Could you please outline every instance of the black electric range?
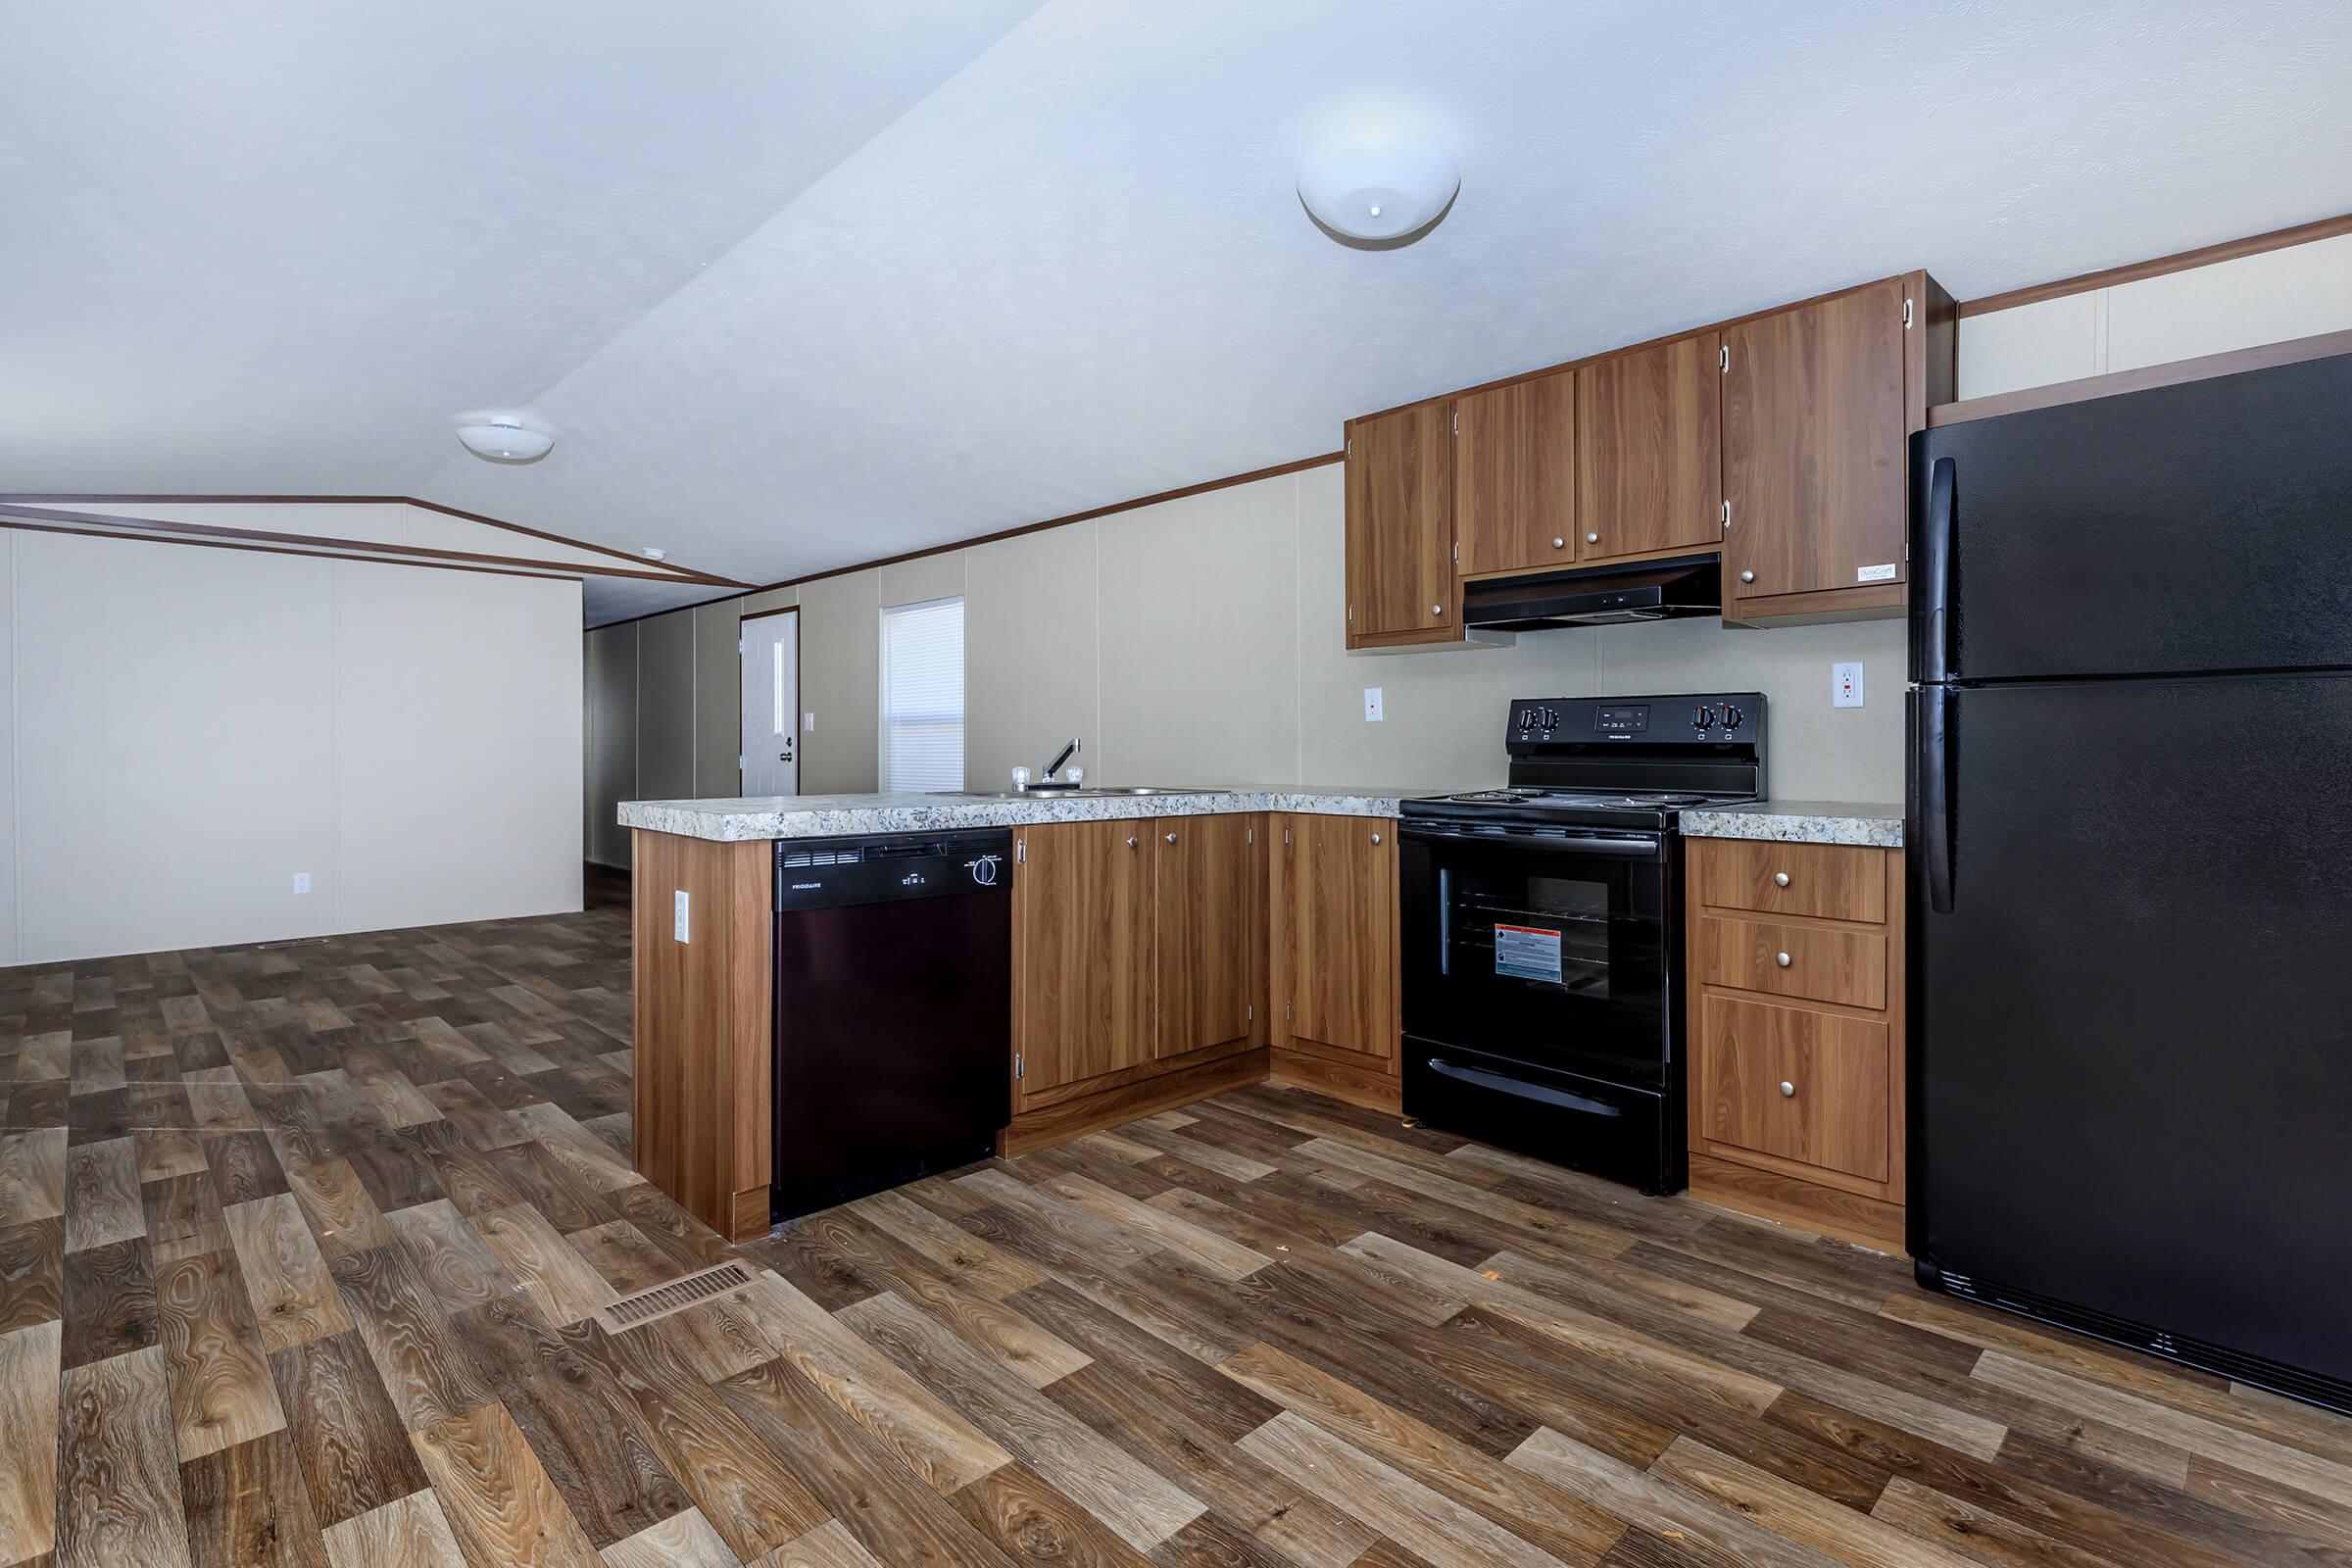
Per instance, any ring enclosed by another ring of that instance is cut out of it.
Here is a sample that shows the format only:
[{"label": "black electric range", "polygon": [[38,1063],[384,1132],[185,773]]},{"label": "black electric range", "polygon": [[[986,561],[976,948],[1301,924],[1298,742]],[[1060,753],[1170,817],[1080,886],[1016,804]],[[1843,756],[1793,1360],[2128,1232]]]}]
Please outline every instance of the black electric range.
[{"label": "black electric range", "polygon": [[1681,809],[1753,800],[1763,793],[1766,699],[1756,692],[1634,698],[1515,700],[1505,720],[1508,787],[1405,801],[1400,808],[1404,1110],[1422,1121],[1660,1193],[1681,1190],[1687,1178]]}]

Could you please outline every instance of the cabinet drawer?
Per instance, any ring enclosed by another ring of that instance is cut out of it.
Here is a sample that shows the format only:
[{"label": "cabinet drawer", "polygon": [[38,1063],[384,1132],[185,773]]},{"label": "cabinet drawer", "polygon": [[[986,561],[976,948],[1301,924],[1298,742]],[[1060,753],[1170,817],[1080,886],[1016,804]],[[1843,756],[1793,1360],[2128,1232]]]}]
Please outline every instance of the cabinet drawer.
[{"label": "cabinet drawer", "polygon": [[1882,1183],[1890,1179],[1889,1030],[1886,1023],[1786,1005],[1710,996],[1703,1001],[1698,1059],[1700,1131],[1710,1140]]},{"label": "cabinet drawer", "polygon": [[1888,943],[1884,933],[1706,915],[1698,921],[1697,957],[1702,981],[1721,986],[1881,1009],[1886,1005]]},{"label": "cabinet drawer", "polygon": [[1886,921],[1888,856],[1878,849],[1736,840],[1693,840],[1690,847],[1697,862],[1700,901],[1707,906],[1879,923]]}]

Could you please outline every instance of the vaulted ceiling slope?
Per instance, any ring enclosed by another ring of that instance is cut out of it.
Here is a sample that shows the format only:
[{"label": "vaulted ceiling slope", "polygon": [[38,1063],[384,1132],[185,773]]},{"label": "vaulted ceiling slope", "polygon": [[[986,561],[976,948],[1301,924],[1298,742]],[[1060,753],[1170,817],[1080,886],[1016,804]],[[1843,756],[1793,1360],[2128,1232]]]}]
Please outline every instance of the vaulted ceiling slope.
[{"label": "vaulted ceiling slope", "polygon": [[[1347,415],[1922,264],[1964,298],[2352,210],[2352,9],[2331,1],[1987,6],[1975,0],[1534,4],[1500,0],[1208,0],[1154,8],[1093,0],[836,0],[344,5],[134,3],[8,7],[0,23],[0,491],[402,492],[760,582],[894,554],[1331,449]],[[1355,116],[1428,124],[1461,159],[1463,194],[1434,233],[1398,251],[1345,249],[1305,220],[1292,187],[1301,149]],[[563,432],[543,464],[494,467],[458,452],[452,414],[527,407]],[[675,588],[594,587],[592,620],[658,608]]]}]

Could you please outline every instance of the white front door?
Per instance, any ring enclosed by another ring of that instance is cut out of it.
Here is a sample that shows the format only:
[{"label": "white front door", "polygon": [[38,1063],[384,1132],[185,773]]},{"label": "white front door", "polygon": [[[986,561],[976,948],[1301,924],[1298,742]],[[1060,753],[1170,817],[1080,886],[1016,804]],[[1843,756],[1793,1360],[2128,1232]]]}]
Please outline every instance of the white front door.
[{"label": "white front door", "polygon": [[798,708],[798,610],[785,610],[742,620],[742,792],[746,797],[787,796],[799,794],[798,775],[800,713]]}]

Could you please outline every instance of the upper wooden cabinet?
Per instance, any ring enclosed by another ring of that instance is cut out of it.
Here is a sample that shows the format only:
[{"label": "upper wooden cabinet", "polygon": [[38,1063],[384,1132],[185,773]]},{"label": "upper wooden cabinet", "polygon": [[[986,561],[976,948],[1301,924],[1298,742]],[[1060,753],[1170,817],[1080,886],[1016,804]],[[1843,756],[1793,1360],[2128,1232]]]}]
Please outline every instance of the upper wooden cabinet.
[{"label": "upper wooden cabinet", "polygon": [[1907,599],[1907,439],[1953,391],[1956,308],[1928,274],[1919,271],[1348,423],[1346,486],[1348,647],[1358,650],[1461,642],[1460,580],[1719,550],[1724,554],[1725,619],[1757,623],[1898,613]]},{"label": "upper wooden cabinet", "polygon": [[1930,393],[1949,396],[1951,301],[1923,272],[1886,280],[1730,325],[1723,332],[1727,360],[1723,380],[1723,483],[1729,510],[1724,546],[1726,619],[1766,619],[1874,612],[1902,606],[1907,593],[1907,450],[1909,433],[1924,426]]},{"label": "upper wooden cabinet", "polygon": [[1577,369],[1577,554],[1583,562],[1716,547],[1723,536],[1721,512],[1720,334],[1712,331],[1601,360]]},{"label": "upper wooden cabinet", "polygon": [[1398,1050],[1397,853],[1392,819],[1298,814],[1282,819],[1286,842],[1279,848],[1274,944],[1278,990],[1289,1007],[1283,1044],[1294,1050],[1310,1046],[1389,1062]]},{"label": "upper wooden cabinet", "polygon": [[1451,437],[1448,410],[1444,404],[1429,404],[1352,421],[1348,425],[1345,503],[1347,627],[1349,648],[1458,638],[1452,507]]},{"label": "upper wooden cabinet", "polygon": [[1016,832],[1016,869],[1013,894],[1014,1049],[1022,1060],[1017,1091],[1024,1098],[1072,1082],[1141,1065],[1152,1060],[1151,1013],[1152,943],[1154,910],[1150,820],[1054,823],[1023,827]]},{"label": "upper wooden cabinet", "polygon": [[1220,1046],[1251,1044],[1257,1031],[1256,1003],[1263,990],[1265,886],[1258,818],[1248,814],[1160,817],[1153,822],[1153,1057],[1161,1060]]},{"label": "upper wooden cabinet", "polygon": [[1576,375],[1564,372],[1542,376],[1453,399],[1453,517],[1461,576],[1528,570],[1573,564],[1579,549],[1577,464],[1579,414]]}]

